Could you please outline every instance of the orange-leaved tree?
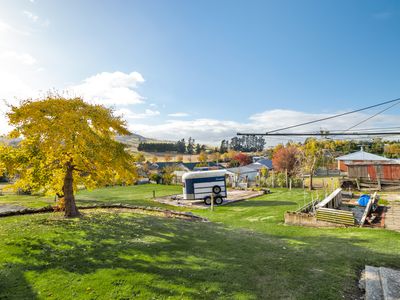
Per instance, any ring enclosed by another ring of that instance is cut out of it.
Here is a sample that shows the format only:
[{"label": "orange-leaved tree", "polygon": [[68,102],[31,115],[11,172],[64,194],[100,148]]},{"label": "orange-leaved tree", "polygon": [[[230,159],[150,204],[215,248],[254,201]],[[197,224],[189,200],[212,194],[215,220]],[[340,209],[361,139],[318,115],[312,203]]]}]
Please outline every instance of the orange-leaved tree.
[{"label": "orange-leaved tree", "polygon": [[11,106],[11,110],[8,114],[9,124],[14,127],[9,137],[20,137],[21,141],[18,146],[7,149],[6,154],[1,157],[3,165],[9,175],[15,179],[15,187],[44,192],[48,194],[62,194],[65,202],[65,217],[74,217],[79,215],[74,196],[78,185],[83,185],[89,188],[115,183],[132,183],[136,177],[136,170],[131,154],[126,151],[126,146],[115,139],[116,135],[126,135],[130,133],[126,128],[126,123],[119,117],[113,115],[113,111],[101,105],[92,105],[85,102],[80,98],[66,98],[56,95],[50,95],[39,100],[25,100],[18,106]]},{"label": "orange-leaved tree", "polygon": [[282,146],[278,148],[273,155],[272,160],[274,170],[282,172],[287,172],[288,177],[294,177],[298,173],[300,165],[300,151],[296,145],[287,145],[286,147]]}]

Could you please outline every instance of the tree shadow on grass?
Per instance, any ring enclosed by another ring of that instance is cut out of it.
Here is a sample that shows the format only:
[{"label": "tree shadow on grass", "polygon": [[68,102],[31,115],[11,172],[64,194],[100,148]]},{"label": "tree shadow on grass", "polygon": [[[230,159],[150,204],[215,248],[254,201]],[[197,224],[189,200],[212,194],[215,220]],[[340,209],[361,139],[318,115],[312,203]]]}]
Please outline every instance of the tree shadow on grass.
[{"label": "tree shadow on grass", "polygon": [[13,299],[17,300],[24,299],[37,299],[37,295],[28,281],[25,279],[23,267],[22,266],[18,267],[13,264],[4,264],[0,270],[0,299]]},{"label": "tree shadow on grass", "polygon": [[[96,281],[98,286],[93,287],[91,296],[105,299],[118,297],[128,299],[136,297],[149,298],[153,295],[157,298],[232,299],[239,297],[246,299],[335,299],[354,295],[357,272],[367,263],[400,267],[400,256],[372,252],[361,245],[369,243],[369,239],[351,239],[326,236],[289,237],[255,233],[251,231],[230,229],[218,224],[191,222],[131,214],[91,213],[79,220],[71,220],[44,218],[36,220],[34,226],[51,228],[52,234],[41,236],[29,236],[13,245],[21,249],[20,262],[13,265],[17,270],[34,272],[38,278],[57,272],[63,274],[54,289],[66,286],[79,297],[84,293],[79,284],[71,282],[73,278]],[[69,297],[63,294],[64,299]]]},{"label": "tree shadow on grass", "polygon": [[289,206],[298,205],[298,203],[296,202],[291,201],[273,200],[248,200],[240,202],[239,201],[238,205],[243,206],[249,207],[266,206]]}]

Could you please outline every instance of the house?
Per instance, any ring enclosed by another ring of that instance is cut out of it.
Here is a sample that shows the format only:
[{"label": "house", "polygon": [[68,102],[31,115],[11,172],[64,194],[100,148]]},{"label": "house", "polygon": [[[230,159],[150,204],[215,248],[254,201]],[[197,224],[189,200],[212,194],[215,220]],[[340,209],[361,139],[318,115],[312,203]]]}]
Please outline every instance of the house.
[{"label": "house", "polygon": [[187,173],[187,171],[177,170],[176,169],[173,173],[174,177],[174,183],[176,184],[180,184],[182,183],[182,179],[183,175]]},{"label": "house", "polygon": [[377,155],[366,152],[362,149],[360,151],[349,154],[335,158],[338,163],[338,169],[342,172],[347,172],[348,170],[348,164],[357,163],[370,163],[385,162],[390,161],[390,159]]},{"label": "house", "polygon": [[235,187],[240,186],[243,184],[247,186],[252,183],[255,183],[258,175],[259,171],[253,168],[249,168],[248,166],[239,166],[241,167],[229,168],[227,170],[228,179],[229,183],[231,183],[232,187]]},{"label": "house", "polygon": [[258,173],[261,169],[265,168],[269,170],[271,170],[273,169],[272,160],[262,158],[264,159],[257,160],[257,161],[252,163],[248,165],[246,165],[246,167],[254,169],[258,171]]}]

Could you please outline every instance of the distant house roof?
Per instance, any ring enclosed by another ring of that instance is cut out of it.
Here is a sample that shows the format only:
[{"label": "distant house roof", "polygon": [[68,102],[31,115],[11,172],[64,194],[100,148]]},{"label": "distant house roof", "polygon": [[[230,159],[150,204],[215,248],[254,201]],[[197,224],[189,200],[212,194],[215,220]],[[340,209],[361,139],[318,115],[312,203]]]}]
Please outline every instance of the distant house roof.
[{"label": "distant house roof", "polygon": [[251,168],[247,166],[240,166],[242,167],[228,168],[227,171],[228,173],[241,174],[246,174],[259,172],[255,169]]},{"label": "distant house roof", "polygon": [[[198,162],[156,162],[158,163],[154,163],[150,166],[154,169],[165,169],[163,168],[168,167],[172,166],[177,168],[181,170],[190,171],[191,171],[200,163]],[[218,167],[222,168],[224,167],[220,165],[213,162],[210,162],[206,164],[209,167]]]},{"label": "distant house roof", "polygon": [[349,154],[342,156],[336,158],[336,160],[345,161],[355,161],[353,160],[360,161],[387,161],[391,159],[385,158],[385,157],[369,153],[362,150],[360,150],[360,151]]},{"label": "distant house roof", "polygon": [[154,169],[158,169],[160,170],[165,168],[166,167],[175,167],[179,169],[183,169],[187,171],[189,170],[188,168],[181,163],[173,162],[159,162],[151,164],[151,168]]},{"label": "distant house roof", "polygon": [[273,168],[272,165],[272,160],[264,158],[257,160],[256,162],[246,166],[249,167],[252,165],[256,165],[254,166],[261,168],[259,169],[263,168],[267,168],[271,170]]},{"label": "distant house roof", "polygon": [[[194,170],[196,166],[197,165],[201,163],[198,162],[191,162],[187,163],[181,163],[190,170]],[[218,164],[214,162],[207,162],[205,167],[214,167],[225,168],[219,164]]]}]

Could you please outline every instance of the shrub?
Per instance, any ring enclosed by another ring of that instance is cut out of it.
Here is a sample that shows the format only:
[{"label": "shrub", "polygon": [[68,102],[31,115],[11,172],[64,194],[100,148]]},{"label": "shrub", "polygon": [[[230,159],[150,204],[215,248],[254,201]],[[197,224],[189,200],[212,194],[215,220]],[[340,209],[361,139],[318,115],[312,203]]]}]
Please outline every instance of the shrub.
[{"label": "shrub", "polygon": [[[275,172],[273,176],[271,175],[267,178],[265,182],[267,187],[279,187],[281,188],[286,187],[286,174],[281,172]],[[302,187],[302,179],[297,177],[291,177],[293,178],[288,178],[289,181],[291,179],[293,188],[298,188]]]},{"label": "shrub", "polygon": [[161,181],[162,177],[161,175],[157,173],[154,173],[150,175],[149,178],[152,181],[156,182],[158,185]]}]

